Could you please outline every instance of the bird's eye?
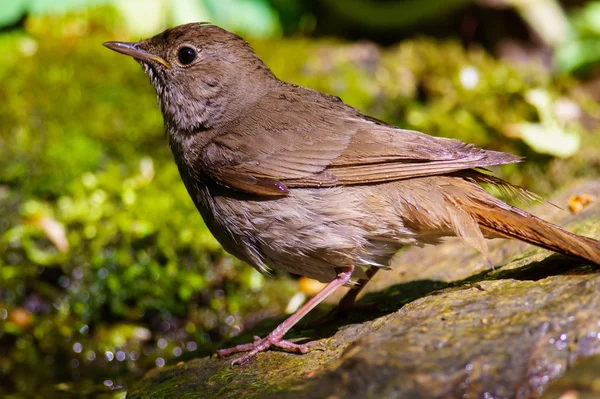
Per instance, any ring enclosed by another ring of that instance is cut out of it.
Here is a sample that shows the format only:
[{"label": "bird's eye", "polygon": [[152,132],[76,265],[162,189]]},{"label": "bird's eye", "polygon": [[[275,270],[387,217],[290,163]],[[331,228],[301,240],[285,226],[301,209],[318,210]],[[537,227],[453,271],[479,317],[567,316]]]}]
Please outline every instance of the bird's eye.
[{"label": "bird's eye", "polygon": [[196,51],[192,48],[188,47],[183,47],[179,49],[178,54],[178,58],[179,62],[183,65],[188,65],[190,64],[196,59],[197,55]]}]

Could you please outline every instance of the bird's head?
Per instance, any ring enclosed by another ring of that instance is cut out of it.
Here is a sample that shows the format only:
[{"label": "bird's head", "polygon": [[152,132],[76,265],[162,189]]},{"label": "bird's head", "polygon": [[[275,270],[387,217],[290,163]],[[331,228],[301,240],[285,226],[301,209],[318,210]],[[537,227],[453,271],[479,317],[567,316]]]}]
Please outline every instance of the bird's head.
[{"label": "bird's head", "polygon": [[260,97],[270,82],[276,81],[272,73],[256,55],[246,41],[236,35],[216,26],[205,23],[191,23],[169,29],[148,39],[137,42],[107,42],[103,45],[115,51],[132,57],[141,64],[156,89],[158,99],[167,127],[171,134],[175,132],[192,132],[214,127],[232,120],[250,103]]}]

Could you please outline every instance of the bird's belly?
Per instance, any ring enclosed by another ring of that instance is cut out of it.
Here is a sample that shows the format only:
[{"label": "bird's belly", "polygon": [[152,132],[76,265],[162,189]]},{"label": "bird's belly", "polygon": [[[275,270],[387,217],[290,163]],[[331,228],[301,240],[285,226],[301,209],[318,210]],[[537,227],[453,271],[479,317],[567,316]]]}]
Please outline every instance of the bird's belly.
[{"label": "bird's belly", "polygon": [[329,282],[336,276],[336,269],[352,264],[356,266],[360,277],[360,267],[387,266],[390,258],[402,244],[415,244],[413,235],[403,227],[399,218],[388,214],[388,210],[382,208],[379,212],[373,212],[375,198],[371,198],[368,191],[352,187],[313,189],[293,189],[288,197],[266,200],[259,200],[237,195],[223,195],[223,191],[209,192],[208,209],[200,210],[209,228],[227,251],[264,272],[272,268]]}]

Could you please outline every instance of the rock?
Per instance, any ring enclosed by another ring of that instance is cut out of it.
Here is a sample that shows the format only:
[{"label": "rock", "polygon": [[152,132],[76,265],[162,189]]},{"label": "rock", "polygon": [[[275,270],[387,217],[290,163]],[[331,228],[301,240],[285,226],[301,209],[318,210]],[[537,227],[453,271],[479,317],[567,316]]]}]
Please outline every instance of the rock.
[{"label": "rock", "polygon": [[[553,392],[567,392],[578,384],[578,362],[585,358],[600,354],[600,275],[598,268],[586,262],[556,254],[520,243],[496,240],[490,244],[490,259],[494,268],[481,255],[456,241],[435,247],[411,248],[400,252],[395,259],[393,270],[377,274],[360,303],[367,306],[360,311],[328,318],[325,322],[314,321],[324,312],[317,312],[293,330],[287,337],[297,341],[319,340],[320,345],[304,356],[274,350],[263,353],[244,366],[230,367],[231,359],[204,357],[152,370],[129,391],[128,398],[176,398],[186,395],[205,398],[218,397],[360,398],[369,397],[420,398],[452,397],[503,398],[507,397],[528,398],[541,396],[551,382],[572,371],[552,385]],[[534,213],[584,235],[600,238],[600,180],[578,184],[554,198],[553,203],[565,208],[571,195],[588,193],[596,200],[576,216],[547,203],[535,208]],[[250,341],[253,334],[264,334],[281,320],[273,320],[258,331],[253,331],[223,346]],[[595,385],[590,381],[587,391],[592,392]]]}]

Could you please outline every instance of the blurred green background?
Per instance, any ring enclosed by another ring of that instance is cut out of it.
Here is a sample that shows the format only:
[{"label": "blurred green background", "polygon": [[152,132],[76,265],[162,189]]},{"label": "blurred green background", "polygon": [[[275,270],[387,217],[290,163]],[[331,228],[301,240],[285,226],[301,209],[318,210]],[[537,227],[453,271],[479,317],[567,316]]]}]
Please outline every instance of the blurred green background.
[{"label": "blurred green background", "polygon": [[311,291],[309,283],[289,276],[265,277],[224,253],[204,225],[182,185],[170,153],[152,87],[137,64],[100,46],[107,40],[138,40],[180,23],[206,20],[245,36],[279,78],[333,94],[369,114],[398,125],[436,135],[459,138],[487,148],[513,152],[527,157],[526,163],[498,169],[498,175],[545,195],[579,178],[600,176],[600,106],[600,1],[450,0],[311,0],[129,0],[0,0],[0,398],[78,396],[124,397],[128,385],[150,368],[209,353],[219,343],[267,318],[289,311]]}]

